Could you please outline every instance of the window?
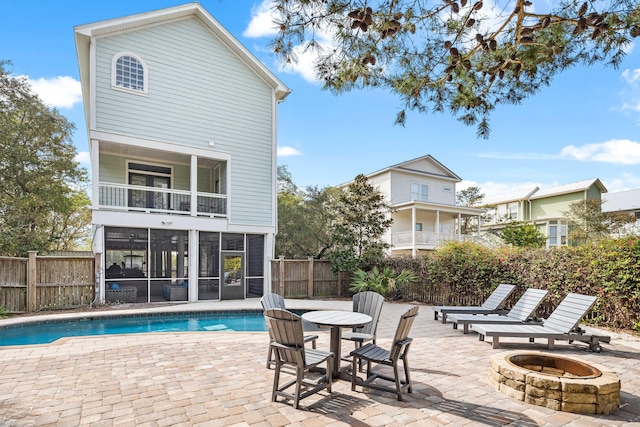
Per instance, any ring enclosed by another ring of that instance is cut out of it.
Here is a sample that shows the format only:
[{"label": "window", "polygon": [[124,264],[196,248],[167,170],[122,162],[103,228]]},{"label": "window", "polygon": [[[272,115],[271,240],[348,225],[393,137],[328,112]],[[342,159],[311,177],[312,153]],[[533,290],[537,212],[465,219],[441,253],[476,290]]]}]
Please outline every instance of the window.
[{"label": "window", "polygon": [[549,224],[548,243],[549,247],[556,246],[564,246],[568,245],[568,227],[566,221],[550,221]]},{"label": "window", "polygon": [[424,231],[423,230],[423,224],[421,223],[415,223],[415,231],[420,232]]},{"label": "window", "polygon": [[509,204],[509,219],[513,220],[517,220],[518,218],[518,204],[516,203],[511,203],[513,204]]},{"label": "window", "polygon": [[495,218],[499,221],[505,220],[507,216],[507,204],[497,205],[497,218]]},{"label": "window", "polygon": [[486,212],[485,217],[485,221],[489,223],[491,223],[495,221],[496,214],[496,210],[494,209],[488,209]]},{"label": "window", "polygon": [[442,190],[443,192],[447,193],[451,193],[452,191],[452,187],[448,185],[443,185]]},{"label": "window", "polygon": [[170,193],[172,169],[165,166],[128,162],[128,181],[129,185],[140,187],[150,187],[150,189],[133,188],[129,190],[129,207],[148,209],[155,209],[168,210],[172,208],[170,201]]},{"label": "window", "polygon": [[424,184],[416,183],[411,183],[411,196],[412,200],[417,201],[428,202],[428,185]]},{"label": "window", "polygon": [[557,246],[558,242],[558,240],[557,236],[558,230],[557,221],[550,221],[549,226],[549,246]]},{"label": "window", "polygon": [[145,83],[146,77],[146,68],[140,59],[130,54],[121,54],[114,56],[112,67],[112,86],[140,93],[147,93],[147,88]]}]

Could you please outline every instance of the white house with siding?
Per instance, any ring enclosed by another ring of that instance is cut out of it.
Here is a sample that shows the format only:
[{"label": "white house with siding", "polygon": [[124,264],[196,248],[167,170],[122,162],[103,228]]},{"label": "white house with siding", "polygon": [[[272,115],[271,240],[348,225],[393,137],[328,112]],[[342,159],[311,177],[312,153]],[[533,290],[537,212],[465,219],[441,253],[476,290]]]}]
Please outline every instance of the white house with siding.
[{"label": "white house with siding", "polygon": [[370,183],[384,195],[386,201],[393,209],[391,216],[393,222],[383,240],[391,245],[390,252],[394,255],[409,255],[414,257],[436,248],[444,242],[452,240],[460,241],[479,238],[479,230],[472,235],[462,234],[461,220],[466,217],[474,217],[479,224],[483,209],[456,206],[456,184],[462,179],[429,154],[418,158],[400,163],[366,175]]},{"label": "white house with siding", "polygon": [[185,5],[74,27],[91,157],[92,199],[92,221],[95,228],[94,251],[101,254],[105,273],[100,278],[102,299],[147,302],[174,300],[240,299],[261,296],[267,286],[277,224],[276,161],[277,107],[291,91],[224,28],[198,2]]}]

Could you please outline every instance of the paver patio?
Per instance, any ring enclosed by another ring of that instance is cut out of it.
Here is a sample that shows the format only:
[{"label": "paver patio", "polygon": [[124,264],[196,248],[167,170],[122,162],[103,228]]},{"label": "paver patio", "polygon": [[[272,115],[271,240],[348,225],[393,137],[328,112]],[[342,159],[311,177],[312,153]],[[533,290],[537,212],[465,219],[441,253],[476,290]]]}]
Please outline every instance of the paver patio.
[{"label": "paver patio", "polygon": [[[422,307],[410,334],[414,339],[409,358],[414,388],[403,403],[392,394],[369,390],[352,392],[347,381],[336,381],[330,395],[325,391],[303,400],[301,410],[294,410],[288,402],[270,402],[273,372],[265,368],[268,333],[218,332],[145,334],[70,338],[48,345],[0,348],[0,426],[225,426],[229,425],[274,426],[294,425],[315,426],[473,425],[554,426],[601,426],[640,425],[640,345],[614,338],[601,353],[587,353],[585,344],[558,342],[554,354],[576,357],[616,369],[622,383],[621,408],[610,415],[588,415],[559,412],[515,400],[494,389],[487,382],[489,358],[496,353],[517,350],[545,350],[543,344],[529,344],[526,339],[506,339],[502,349],[494,350],[489,343],[478,341],[476,334],[463,335],[461,331],[435,321],[429,306]],[[408,308],[407,304],[385,303],[378,329],[378,343],[384,346],[391,342],[400,314]],[[169,310],[259,308],[259,301],[244,301],[170,305]],[[286,300],[290,309],[351,309],[351,301]],[[318,343],[318,348],[329,348],[329,333],[322,331]],[[150,312],[167,310],[167,306],[145,309]],[[352,343],[344,342],[343,351],[351,350]]]}]

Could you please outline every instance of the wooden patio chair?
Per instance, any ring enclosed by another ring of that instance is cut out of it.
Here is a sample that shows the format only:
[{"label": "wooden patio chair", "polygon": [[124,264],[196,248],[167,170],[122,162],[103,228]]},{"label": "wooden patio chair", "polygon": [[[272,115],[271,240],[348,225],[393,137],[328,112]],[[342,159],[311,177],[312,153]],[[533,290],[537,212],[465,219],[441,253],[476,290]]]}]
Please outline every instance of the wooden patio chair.
[{"label": "wooden patio chair", "polygon": [[[408,335],[412,325],[418,313],[419,306],[414,306],[401,316],[392,344],[391,350],[384,349],[373,343],[369,343],[351,352],[353,358],[352,365],[352,391],[355,391],[357,385],[396,393],[398,400],[403,401],[402,391],[412,392],[410,375],[408,361],[408,354],[412,340]],[[393,376],[384,375],[384,374],[372,371],[372,363],[384,365],[392,367],[393,371]],[[362,379],[357,376],[357,363],[361,360],[367,361],[366,379]],[[377,378],[395,383],[395,388],[376,383]],[[399,360],[403,361],[404,375],[404,380],[401,379],[398,367]]]},{"label": "wooden patio chair", "polygon": [[[293,408],[298,409],[300,400],[305,398],[326,388],[331,393],[331,376],[334,353],[312,349],[305,349],[305,344],[301,317],[284,309],[275,308],[266,310],[264,315],[273,338],[271,345],[274,351],[275,359],[275,368],[272,395],[272,401],[276,402],[278,395],[293,400]],[[309,380],[305,374],[325,361],[327,365],[325,373],[315,381]],[[285,365],[293,368],[295,378],[280,386],[280,377],[282,369]],[[284,391],[295,384],[295,389],[293,393]]]},{"label": "wooden patio chair", "polygon": [[[362,327],[355,328],[351,331],[343,332],[342,339],[345,340],[354,341],[356,350],[362,346],[364,342],[371,341],[375,344],[377,327],[384,300],[383,296],[376,292],[367,291],[358,293],[353,296],[353,311],[369,315],[373,319],[370,323]],[[359,366],[360,371],[362,371],[362,361]]]},{"label": "wooden patio chair", "polygon": [[500,284],[485,301],[481,306],[435,306],[431,307],[434,312],[434,320],[438,320],[438,313],[441,313],[442,317],[442,323],[446,323],[448,313],[484,314],[499,313],[503,311],[502,306],[507,297],[514,291],[515,286],[510,284]]},{"label": "wooden patio chair", "polygon": [[[262,297],[260,301],[264,311],[275,308],[286,310],[284,298],[281,295],[273,293],[267,293]],[[313,350],[316,348],[316,340],[318,339],[318,335],[305,335],[304,338],[305,342],[311,342]],[[273,356],[273,350],[271,346],[269,346],[266,367],[269,369],[274,361]],[[269,331],[271,340],[273,340],[270,329]],[[303,327],[304,329],[304,322]]]}]

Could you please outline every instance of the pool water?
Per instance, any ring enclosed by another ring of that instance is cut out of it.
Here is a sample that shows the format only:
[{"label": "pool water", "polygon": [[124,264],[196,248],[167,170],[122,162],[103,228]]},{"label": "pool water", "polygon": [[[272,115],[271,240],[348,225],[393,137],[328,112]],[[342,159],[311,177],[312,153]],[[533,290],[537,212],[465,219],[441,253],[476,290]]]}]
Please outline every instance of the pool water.
[{"label": "pool water", "polygon": [[267,327],[262,312],[243,312],[241,313],[184,313],[169,315],[139,316],[98,318],[87,318],[62,322],[55,322],[41,323],[0,329],[0,346],[7,346],[51,343],[63,337],[115,334],[204,331],[212,332],[219,331],[266,331]]}]

